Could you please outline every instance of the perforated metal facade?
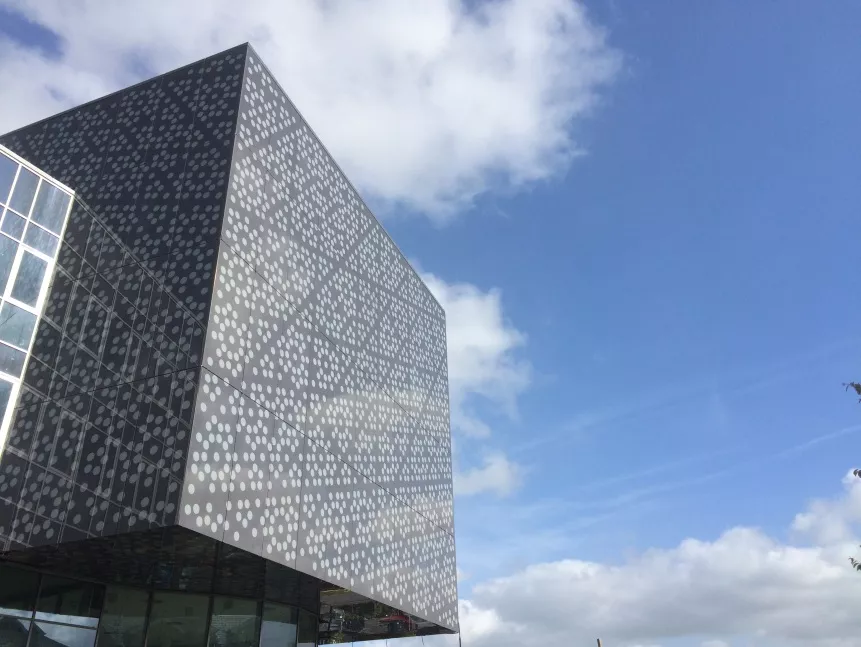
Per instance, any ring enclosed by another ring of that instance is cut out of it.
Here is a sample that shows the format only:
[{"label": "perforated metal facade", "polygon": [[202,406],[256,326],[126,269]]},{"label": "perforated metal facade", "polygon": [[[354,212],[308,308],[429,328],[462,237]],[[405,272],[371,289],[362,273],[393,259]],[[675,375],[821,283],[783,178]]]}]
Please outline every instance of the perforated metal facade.
[{"label": "perforated metal facade", "polygon": [[[448,628],[457,629],[451,459],[444,313],[252,49],[242,46],[2,137],[0,142],[77,192],[7,443],[0,464],[0,539],[11,549],[178,525]],[[57,461],[71,447],[71,461]]]}]

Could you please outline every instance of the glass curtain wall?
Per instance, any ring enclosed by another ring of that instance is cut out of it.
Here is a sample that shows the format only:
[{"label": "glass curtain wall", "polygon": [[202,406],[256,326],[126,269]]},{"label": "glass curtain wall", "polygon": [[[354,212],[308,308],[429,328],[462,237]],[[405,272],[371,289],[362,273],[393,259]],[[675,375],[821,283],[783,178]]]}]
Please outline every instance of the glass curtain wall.
[{"label": "glass curtain wall", "polygon": [[41,314],[73,196],[71,192],[24,162],[0,146],[0,451],[4,446],[11,418],[11,403],[15,402],[36,325]]},{"label": "glass curtain wall", "polygon": [[315,647],[317,639],[317,619],[315,615],[291,606],[245,598],[167,591],[149,591],[118,586],[106,586],[43,574],[0,563],[0,647]]},{"label": "glass curtain wall", "polygon": [[0,565],[0,644],[4,647],[93,647],[103,602],[104,587],[96,585],[12,568]]}]

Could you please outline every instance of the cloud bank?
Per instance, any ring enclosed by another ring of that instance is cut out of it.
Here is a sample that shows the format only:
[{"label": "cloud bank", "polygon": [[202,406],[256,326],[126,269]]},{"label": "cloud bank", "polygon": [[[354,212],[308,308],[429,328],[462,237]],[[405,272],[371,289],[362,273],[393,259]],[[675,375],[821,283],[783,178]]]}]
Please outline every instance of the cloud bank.
[{"label": "cloud bank", "polygon": [[519,188],[561,172],[580,148],[572,136],[573,125],[591,112],[620,67],[620,55],[608,45],[604,32],[589,20],[581,3],[570,0],[499,0],[477,3],[460,0],[290,0],[247,0],[238,8],[231,0],[153,0],[146,2],[83,0],[0,0],[0,5],[55,34],[50,47],[25,46],[0,32],[0,85],[6,89],[0,117],[0,133],[65,108],[245,41],[250,40],[359,189],[383,205],[400,211],[425,213],[440,223],[453,218],[492,187]]},{"label": "cloud bank", "polygon": [[690,538],[669,549],[651,549],[623,563],[611,564],[572,559],[532,565],[516,573],[475,585],[471,597],[460,604],[464,647],[540,647],[557,644],[592,644],[599,635],[608,645],[620,646],[673,644],[710,647],[740,645],[813,647],[851,647],[859,644],[861,620],[857,605],[861,599],[861,575],[850,568],[847,556],[857,555],[858,527],[861,520],[861,481],[847,476],[840,497],[813,502],[795,518],[788,531],[793,541],[784,541],[755,528],[735,527],[712,540]]}]

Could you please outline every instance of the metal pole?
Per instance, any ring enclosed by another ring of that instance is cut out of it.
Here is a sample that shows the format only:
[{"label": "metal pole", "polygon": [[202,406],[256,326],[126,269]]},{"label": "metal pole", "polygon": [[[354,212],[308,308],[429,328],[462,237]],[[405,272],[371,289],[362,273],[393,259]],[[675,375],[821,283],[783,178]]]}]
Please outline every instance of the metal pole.
[{"label": "metal pole", "polygon": [[598,638],[597,641],[597,647],[602,647],[602,643],[600,638]]}]

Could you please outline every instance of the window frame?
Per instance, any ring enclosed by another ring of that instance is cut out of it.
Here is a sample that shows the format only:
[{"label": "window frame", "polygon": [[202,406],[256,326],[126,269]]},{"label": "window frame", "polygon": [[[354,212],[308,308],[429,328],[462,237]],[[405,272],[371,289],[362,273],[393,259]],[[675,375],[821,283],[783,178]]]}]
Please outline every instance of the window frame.
[{"label": "window frame", "polygon": [[[5,451],[6,441],[20,392],[23,377],[26,372],[36,335],[55,271],[57,260],[76,195],[72,189],[55,180],[39,169],[5,147],[0,146],[0,154],[19,164],[6,200],[0,201],[4,209],[25,218],[25,230],[20,241],[0,231],[0,236],[4,236],[17,245],[8,280],[0,298],[36,316],[36,321],[26,349],[12,344],[6,344],[11,348],[23,351],[25,355],[24,362],[20,375],[15,376],[0,371],[0,379],[12,385],[8,402],[4,411],[0,412],[0,455]],[[55,234],[30,218],[43,183],[47,183],[64,192],[70,197],[59,233],[57,246],[52,255],[48,255],[24,242],[23,238],[30,223],[51,234]],[[21,263],[25,252],[30,253],[46,263],[45,270],[35,304],[30,305],[12,297],[11,292],[17,278]],[[13,195],[23,168],[34,173],[39,180],[31,203],[27,213],[23,214],[11,207],[7,200]]]}]

